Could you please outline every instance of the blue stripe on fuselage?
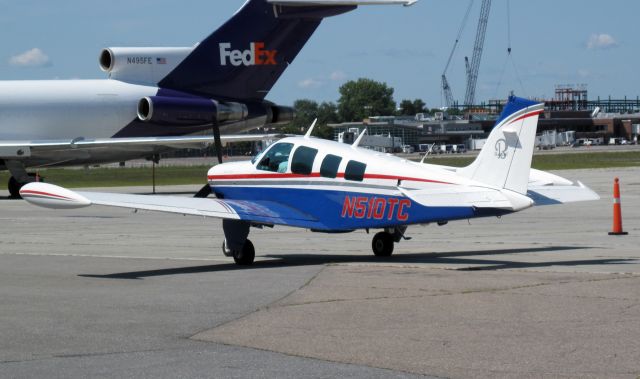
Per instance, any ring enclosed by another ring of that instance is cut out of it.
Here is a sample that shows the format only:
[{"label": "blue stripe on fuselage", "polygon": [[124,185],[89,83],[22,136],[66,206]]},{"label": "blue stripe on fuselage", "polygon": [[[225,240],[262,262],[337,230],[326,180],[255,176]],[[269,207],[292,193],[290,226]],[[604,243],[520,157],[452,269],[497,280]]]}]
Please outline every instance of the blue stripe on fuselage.
[{"label": "blue stripe on fuselage", "polygon": [[[280,222],[261,217],[260,219],[250,218],[250,221],[273,223],[305,228],[333,231],[337,231],[370,228],[374,229],[413,224],[471,218],[480,215],[471,207],[425,207],[403,196],[394,196],[345,191],[292,188],[217,186],[212,190],[223,197],[242,217],[243,211],[233,204],[233,200],[244,200],[257,203],[266,202],[276,203],[283,206],[276,211],[278,219],[288,222]],[[300,219],[299,213],[308,214],[309,220]]]}]

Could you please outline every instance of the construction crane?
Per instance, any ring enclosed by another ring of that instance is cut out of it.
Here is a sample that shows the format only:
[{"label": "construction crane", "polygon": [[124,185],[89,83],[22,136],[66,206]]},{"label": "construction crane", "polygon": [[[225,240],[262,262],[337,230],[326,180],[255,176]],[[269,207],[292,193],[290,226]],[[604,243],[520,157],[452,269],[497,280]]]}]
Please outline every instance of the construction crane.
[{"label": "construction crane", "polygon": [[448,60],[441,76],[442,88],[443,95],[446,107],[448,108],[452,106],[454,102],[451,88],[446,77],[446,74],[456,50],[461,36],[466,25],[468,17],[474,2],[474,0],[470,0],[470,1],[461,24],[459,28],[457,36],[449,56]]},{"label": "construction crane", "polygon": [[478,23],[472,58],[470,64],[468,57],[465,57],[465,61],[467,76],[467,86],[464,104],[468,107],[473,106],[475,99],[475,95],[477,80],[483,49],[486,31],[491,4],[491,0],[483,0],[481,6],[480,17]]}]

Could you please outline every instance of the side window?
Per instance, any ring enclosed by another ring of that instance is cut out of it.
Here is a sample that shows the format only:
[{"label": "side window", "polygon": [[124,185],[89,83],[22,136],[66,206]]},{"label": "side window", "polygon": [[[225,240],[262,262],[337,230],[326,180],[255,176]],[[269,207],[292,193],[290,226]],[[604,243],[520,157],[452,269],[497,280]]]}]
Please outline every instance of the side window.
[{"label": "side window", "polygon": [[291,169],[292,173],[308,175],[312,173],[312,171],[314,160],[319,150],[303,146],[299,146],[295,151],[291,163]]},{"label": "side window", "polygon": [[346,167],[345,174],[345,179],[355,181],[363,181],[366,168],[366,164],[360,162],[354,161],[349,161]]},{"label": "side window", "polygon": [[277,143],[266,152],[260,159],[256,167],[258,170],[262,170],[282,173],[286,172],[288,167],[289,157],[293,144],[289,143]]},{"label": "side window", "polygon": [[337,176],[338,169],[342,159],[341,157],[334,155],[329,154],[323,159],[320,170],[320,175],[323,177],[332,178],[336,178]]}]

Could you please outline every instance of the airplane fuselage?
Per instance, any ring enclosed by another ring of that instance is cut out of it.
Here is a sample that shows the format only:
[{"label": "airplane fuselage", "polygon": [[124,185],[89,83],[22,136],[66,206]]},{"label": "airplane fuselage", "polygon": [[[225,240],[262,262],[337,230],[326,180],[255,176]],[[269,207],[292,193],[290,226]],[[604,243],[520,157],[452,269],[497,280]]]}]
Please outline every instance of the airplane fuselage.
[{"label": "airplane fuselage", "polygon": [[[117,80],[64,80],[0,81],[0,141],[11,141],[29,146],[35,141],[41,143],[49,141],[96,140],[94,139],[213,135],[211,122],[188,125],[171,124],[141,121],[138,116],[138,105],[141,98],[157,96],[175,96],[176,92],[159,88],[155,86],[129,83]],[[26,167],[44,167],[95,164],[115,162],[147,157],[154,152],[143,146],[96,150],[81,154],[71,149],[62,149],[19,158]],[[264,125],[274,118],[269,113],[270,103],[262,101],[246,102],[247,114],[241,121],[220,121],[219,126],[222,134],[238,134]],[[190,96],[178,92],[178,96]]]},{"label": "airplane fuselage", "polygon": [[[426,207],[404,196],[399,187],[411,191],[430,189],[447,189],[473,185],[472,181],[462,178],[453,171],[437,166],[421,164],[387,154],[313,138],[291,137],[280,141],[269,150],[281,145],[291,144],[290,155],[286,169],[281,166],[277,172],[269,171],[269,167],[260,164],[270,150],[250,162],[227,163],[212,167],[208,174],[208,180],[213,192],[219,197],[229,201],[239,200],[238,207],[242,209],[242,201],[275,203],[285,205],[279,212],[286,215],[289,210],[297,210],[291,213],[286,224],[320,231],[337,232],[365,228],[379,228],[503,214],[510,213],[502,209],[480,210],[470,206],[442,207]],[[314,158],[304,157],[297,159],[297,153],[301,148],[316,154]],[[309,165],[303,173],[300,166],[305,160]],[[264,221],[272,219],[272,215],[265,215]]]}]

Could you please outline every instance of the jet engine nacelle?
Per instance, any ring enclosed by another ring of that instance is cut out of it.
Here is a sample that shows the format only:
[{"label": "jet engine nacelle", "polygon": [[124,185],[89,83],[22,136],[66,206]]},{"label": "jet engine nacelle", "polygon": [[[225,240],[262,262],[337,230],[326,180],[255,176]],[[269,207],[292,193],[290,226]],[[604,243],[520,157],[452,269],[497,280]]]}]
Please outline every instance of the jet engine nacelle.
[{"label": "jet engine nacelle", "polygon": [[274,105],[270,104],[267,105],[268,113],[267,117],[269,121],[267,123],[271,125],[282,125],[287,124],[293,121],[295,115],[295,111],[293,107]]},{"label": "jet engine nacelle", "polygon": [[109,74],[110,78],[121,81],[155,85],[171,72],[175,68],[193,51],[194,47],[169,47],[165,48],[145,47],[112,47],[103,49],[99,56],[99,64],[101,69]]},{"label": "jet engine nacelle", "polygon": [[215,118],[219,122],[227,122],[242,121],[246,119],[248,115],[248,107],[244,104],[233,102],[219,102],[212,99],[192,97],[150,96],[143,98],[139,101],[137,115],[141,121],[174,126],[194,126],[210,124]]}]

